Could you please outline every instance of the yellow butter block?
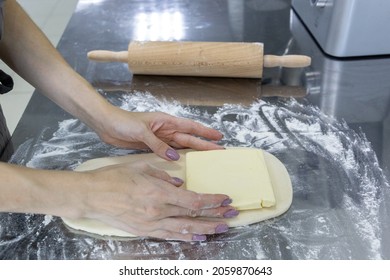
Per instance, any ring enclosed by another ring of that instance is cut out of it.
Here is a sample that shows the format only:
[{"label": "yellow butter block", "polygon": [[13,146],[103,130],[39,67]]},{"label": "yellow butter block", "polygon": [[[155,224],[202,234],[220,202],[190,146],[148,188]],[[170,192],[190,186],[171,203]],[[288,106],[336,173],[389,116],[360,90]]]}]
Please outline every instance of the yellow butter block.
[{"label": "yellow butter block", "polygon": [[186,181],[187,189],[200,193],[225,194],[229,196],[233,201],[232,205],[239,210],[245,210],[256,209],[264,207],[271,207],[275,205],[275,197],[262,150],[247,148],[232,148],[234,149],[188,152],[186,155]]}]

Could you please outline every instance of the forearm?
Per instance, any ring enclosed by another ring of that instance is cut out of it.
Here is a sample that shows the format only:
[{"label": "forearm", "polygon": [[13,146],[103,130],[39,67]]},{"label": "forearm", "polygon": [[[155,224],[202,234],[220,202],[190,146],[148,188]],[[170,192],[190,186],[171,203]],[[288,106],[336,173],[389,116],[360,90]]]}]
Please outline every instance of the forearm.
[{"label": "forearm", "polygon": [[60,106],[73,115],[79,118],[96,130],[108,112],[111,105],[95,91],[91,85],[71,68],[36,25],[31,20],[15,0],[7,0],[4,5],[4,30],[3,37],[0,43],[0,54],[2,59],[16,72],[27,81]]},{"label": "forearm", "polygon": [[107,143],[124,148],[137,149],[149,148],[161,157],[170,160],[177,160],[179,155],[168,146],[179,148],[187,147],[202,150],[221,149],[218,145],[196,138],[200,137],[218,141],[222,136],[219,132],[204,127],[194,122],[187,121],[157,113],[152,114],[144,113],[130,113],[112,105],[99,95],[89,83],[71,68],[43,34],[30,19],[15,0],[6,0],[4,6],[4,28],[3,37],[0,43],[0,56],[4,61],[25,79],[64,109],[82,121],[91,128]]},{"label": "forearm", "polygon": [[[5,163],[0,163],[0,212],[29,213],[49,214],[58,216],[77,217],[83,216],[83,208],[82,193],[88,185],[88,180],[82,180],[88,174],[80,174],[76,172],[64,171],[55,171],[37,170]],[[77,188],[81,185],[85,186],[82,188]]]}]

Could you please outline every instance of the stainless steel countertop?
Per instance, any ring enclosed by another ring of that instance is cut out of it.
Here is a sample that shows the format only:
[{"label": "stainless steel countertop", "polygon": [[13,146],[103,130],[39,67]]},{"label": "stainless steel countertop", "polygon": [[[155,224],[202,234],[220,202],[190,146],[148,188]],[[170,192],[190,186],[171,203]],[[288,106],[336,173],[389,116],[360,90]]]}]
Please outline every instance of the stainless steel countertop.
[{"label": "stainless steel countertop", "polygon": [[[390,191],[388,182],[390,162],[390,56],[356,58],[341,60],[324,55],[293,11],[288,0],[206,0],[156,1],[119,0],[85,1],[81,0],[57,47],[73,68],[92,83],[109,101],[127,110],[142,111],[162,110],[180,116],[192,118],[221,130],[225,136],[221,144],[261,148],[272,153],[284,163],[292,179],[294,194],[292,206],[284,215],[258,224],[232,230],[225,234],[212,236],[204,243],[171,242],[151,239],[105,239],[74,232],[64,226],[60,218],[40,215],[0,214],[0,259],[365,259],[390,258]],[[305,69],[265,69],[263,80],[174,77],[131,76],[125,64],[101,64],[88,61],[85,54],[92,49],[126,50],[129,40],[148,40],[240,41],[265,43],[265,53],[274,54],[294,53],[311,55],[313,64]],[[55,169],[72,169],[89,158],[132,153],[105,145],[87,127],[35,92],[13,135],[14,155],[11,162],[36,168]]]}]

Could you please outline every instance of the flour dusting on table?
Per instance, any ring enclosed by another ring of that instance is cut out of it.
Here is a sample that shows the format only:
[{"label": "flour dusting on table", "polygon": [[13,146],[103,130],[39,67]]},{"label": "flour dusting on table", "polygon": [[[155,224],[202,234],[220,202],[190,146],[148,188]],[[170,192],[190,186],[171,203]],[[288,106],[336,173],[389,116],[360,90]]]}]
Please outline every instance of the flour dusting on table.
[{"label": "flour dusting on table", "polygon": [[[211,236],[207,243],[168,242],[143,238],[127,240],[107,240],[70,232],[58,218],[47,216],[41,219],[41,227],[26,226],[24,238],[39,247],[37,258],[46,258],[54,254],[52,250],[61,250],[64,258],[110,259],[114,258],[148,259],[350,259],[362,258],[382,259],[382,237],[387,233],[382,231],[381,223],[388,218],[389,213],[383,210],[384,197],[389,196],[389,185],[383,175],[374,152],[363,133],[356,133],[344,122],[327,117],[318,108],[303,104],[294,99],[264,101],[260,100],[248,107],[227,104],[217,109],[185,107],[178,102],[157,99],[150,94],[137,92],[125,95],[119,100],[111,101],[125,110],[137,112],[154,112],[159,111],[195,120],[223,132],[224,137],[220,144],[228,146],[240,146],[260,148],[272,153],[284,163],[291,177],[294,191],[293,203],[290,209],[280,217],[253,225],[232,229],[226,234]],[[112,147],[101,142],[97,135],[78,120],[68,119],[60,123],[54,132],[43,131],[37,139],[27,140],[17,151],[12,161],[34,168],[73,169],[82,162],[91,158],[121,155],[136,152]],[[46,237],[43,241],[30,235],[35,229]],[[59,247],[58,240],[62,242]]]}]

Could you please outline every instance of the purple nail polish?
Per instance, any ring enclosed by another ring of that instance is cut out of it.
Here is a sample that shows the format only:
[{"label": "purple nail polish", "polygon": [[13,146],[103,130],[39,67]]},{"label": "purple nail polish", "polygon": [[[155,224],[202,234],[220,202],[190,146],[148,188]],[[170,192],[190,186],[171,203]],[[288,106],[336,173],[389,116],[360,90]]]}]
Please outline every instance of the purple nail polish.
[{"label": "purple nail polish", "polygon": [[207,236],[203,235],[194,234],[192,237],[192,241],[206,241],[206,237]]},{"label": "purple nail polish", "polygon": [[169,159],[174,160],[174,161],[179,160],[180,156],[174,149],[169,149],[166,151],[166,155]]},{"label": "purple nail polish", "polygon": [[232,199],[228,198],[226,199],[222,202],[221,206],[227,206],[231,204],[232,203]]},{"label": "purple nail polish", "polygon": [[231,218],[236,217],[239,213],[240,212],[234,209],[232,209],[230,210],[225,213],[224,213],[223,217],[226,218]]},{"label": "purple nail polish", "polygon": [[172,178],[176,183],[181,185],[182,184],[185,182],[181,179],[177,177],[172,177]]},{"label": "purple nail polish", "polygon": [[229,228],[228,225],[224,224],[222,224],[218,225],[215,229],[215,233],[222,233],[227,232]]}]

